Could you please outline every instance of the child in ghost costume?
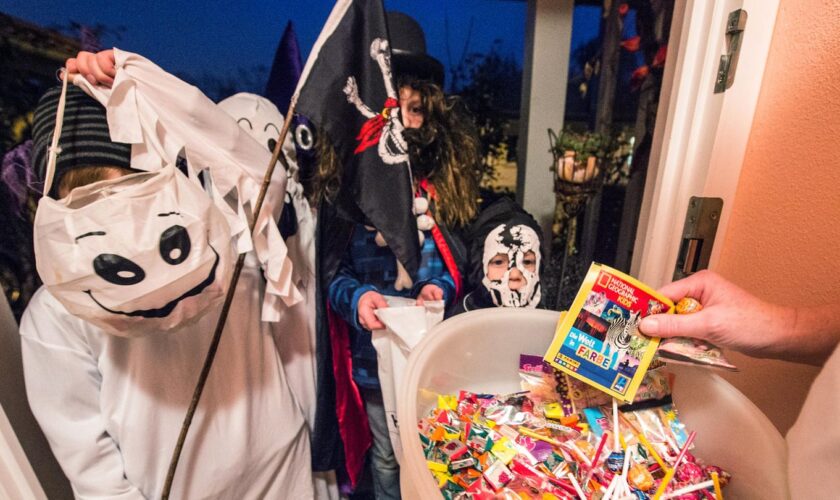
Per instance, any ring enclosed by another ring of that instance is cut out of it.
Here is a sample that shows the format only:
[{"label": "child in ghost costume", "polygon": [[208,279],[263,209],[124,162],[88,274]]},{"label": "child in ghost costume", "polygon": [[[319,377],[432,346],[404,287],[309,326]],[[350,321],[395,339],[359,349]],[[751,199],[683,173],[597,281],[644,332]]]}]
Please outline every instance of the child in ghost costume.
[{"label": "child in ghost costume", "polygon": [[[39,273],[45,283],[29,304],[20,328],[27,393],[32,409],[78,498],[144,499],[160,497],[172,453],[216,324],[236,252],[256,248],[246,260],[218,350],[183,449],[171,492],[171,498],[309,498],[313,497],[306,424],[286,380],[270,323],[259,320],[266,315],[266,290],[273,287],[282,304],[295,301],[282,240],[260,215],[253,241],[234,216],[255,193],[256,175],[246,174],[234,179],[211,173],[213,194],[238,195],[239,207],[231,212],[202,190],[191,171],[189,179],[174,167],[174,154],[185,153],[191,165],[207,165],[220,155],[228,173],[258,160],[267,165],[268,154],[199,92],[134,54],[116,51],[116,75],[113,92],[87,88],[107,104],[108,122],[103,106],[70,85],[62,119],[56,120],[61,91],[51,90],[42,98],[35,115],[33,161],[48,185],[59,185],[63,199],[43,198],[36,215],[35,230]],[[181,106],[154,107],[164,99],[159,93],[174,92]],[[112,138],[121,134],[143,139],[128,146]],[[282,185],[268,199],[268,212],[283,194]],[[129,167],[138,173],[112,172],[111,167]],[[227,149],[221,154],[194,141]]]},{"label": "child in ghost costume", "polygon": [[469,262],[468,286],[472,289],[455,306],[453,314],[490,307],[538,307],[541,299],[540,274],[541,260],[541,229],[532,216],[511,199],[504,197],[496,201],[484,209],[470,226],[467,237],[471,244]]},{"label": "child in ghost costume", "polygon": [[[313,427],[316,406],[315,325],[315,251],[314,247],[315,217],[298,180],[298,169],[295,160],[295,151],[291,136],[287,134],[282,149],[288,164],[285,201],[279,225],[293,264],[293,278],[295,286],[304,294],[304,300],[282,312],[281,320],[272,325],[289,386],[301,408],[309,429]],[[219,102],[219,106],[235,119],[237,123],[269,151],[273,151],[284,123],[284,117],[275,105],[266,98],[251,93],[238,93]],[[338,489],[334,471],[322,472],[313,472],[315,495],[318,499],[338,498]]]}]

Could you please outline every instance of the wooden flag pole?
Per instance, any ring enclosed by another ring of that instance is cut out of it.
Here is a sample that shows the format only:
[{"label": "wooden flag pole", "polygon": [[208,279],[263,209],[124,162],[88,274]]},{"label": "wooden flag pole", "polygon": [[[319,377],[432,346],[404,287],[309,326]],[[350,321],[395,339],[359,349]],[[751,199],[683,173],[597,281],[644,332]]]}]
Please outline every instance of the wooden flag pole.
[{"label": "wooden flag pole", "polygon": [[[230,282],[223,306],[195,388],[191,402],[184,419],[180,433],[171,459],[161,495],[162,500],[168,499],[184,443],[212,366],[235,292],[244,262],[246,254],[242,253],[238,257]],[[254,207],[252,219],[249,223],[249,232],[252,236],[257,218],[261,211],[265,196],[278,159],[288,173],[289,169],[288,161],[282,151],[282,147],[289,129],[297,100],[293,97],[281,131],[265,173],[259,194]]]}]

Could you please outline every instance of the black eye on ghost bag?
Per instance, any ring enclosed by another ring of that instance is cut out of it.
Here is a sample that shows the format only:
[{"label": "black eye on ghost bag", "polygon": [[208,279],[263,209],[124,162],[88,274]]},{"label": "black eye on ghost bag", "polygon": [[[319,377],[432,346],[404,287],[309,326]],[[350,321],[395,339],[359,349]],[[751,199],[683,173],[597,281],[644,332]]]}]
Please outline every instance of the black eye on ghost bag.
[{"label": "black eye on ghost bag", "polygon": [[131,285],[141,282],[145,277],[145,273],[142,268],[132,261],[119,255],[113,254],[100,254],[94,259],[93,264],[94,269],[97,275],[109,282],[118,285]]},{"label": "black eye on ghost bag", "polygon": [[[145,273],[141,267],[129,259],[116,254],[100,254],[93,260],[93,268],[97,275],[111,283],[125,286],[137,284],[145,278]],[[175,225],[165,230],[161,235],[159,247],[160,254],[164,261],[171,265],[177,265],[186,260],[191,249],[191,244],[188,232],[183,226]]]},{"label": "black eye on ghost bag", "polygon": [[160,254],[164,261],[171,265],[177,265],[183,262],[188,257],[191,247],[191,241],[187,230],[183,226],[177,225],[173,225],[164,231],[161,236],[159,246]]}]

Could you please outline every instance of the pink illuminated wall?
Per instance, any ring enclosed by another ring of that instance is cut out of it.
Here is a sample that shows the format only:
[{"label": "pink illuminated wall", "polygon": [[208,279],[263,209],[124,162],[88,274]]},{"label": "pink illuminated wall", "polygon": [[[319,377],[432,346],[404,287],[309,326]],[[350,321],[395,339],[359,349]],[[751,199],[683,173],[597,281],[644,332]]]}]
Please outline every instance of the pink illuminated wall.
[{"label": "pink illuminated wall", "polygon": [[[813,305],[840,300],[840,21],[840,0],[781,0],[772,43],[728,230],[724,236],[721,257],[715,270],[767,300],[783,303]],[[750,359],[732,355],[743,372],[727,377],[760,407],[784,433],[792,424],[817,369],[788,363]],[[738,74],[736,78],[746,78],[750,75]]]}]

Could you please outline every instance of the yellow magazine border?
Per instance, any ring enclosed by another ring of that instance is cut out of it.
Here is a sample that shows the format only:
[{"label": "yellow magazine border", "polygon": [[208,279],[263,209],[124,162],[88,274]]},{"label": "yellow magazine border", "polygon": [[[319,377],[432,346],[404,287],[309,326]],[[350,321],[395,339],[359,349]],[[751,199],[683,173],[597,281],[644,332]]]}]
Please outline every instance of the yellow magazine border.
[{"label": "yellow magazine border", "polygon": [[553,367],[571,376],[603,391],[615,398],[625,402],[632,402],[639,387],[655,354],[661,339],[657,337],[649,337],[650,341],[640,361],[639,366],[631,381],[625,394],[621,394],[612,389],[590,379],[555,362],[555,358],[558,354],[596,281],[600,272],[604,271],[626,281],[638,289],[668,305],[667,314],[674,313],[674,303],[669,299],[635,278],[611,267],[593,262],[588,271],[568,312],[561,315],[556,328],[554,337],[543,359]]}]

